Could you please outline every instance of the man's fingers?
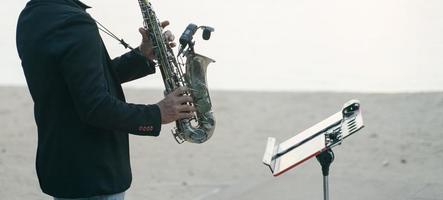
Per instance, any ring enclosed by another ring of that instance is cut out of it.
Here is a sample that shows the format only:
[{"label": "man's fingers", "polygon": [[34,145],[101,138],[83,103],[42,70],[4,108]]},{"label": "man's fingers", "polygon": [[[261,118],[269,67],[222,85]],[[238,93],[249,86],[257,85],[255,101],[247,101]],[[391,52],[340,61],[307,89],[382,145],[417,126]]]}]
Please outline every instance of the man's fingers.
[{"label": "man's fingers", "polygon": [[181,96],[177,98],[177,102],[180,104],[182,104],[188,102],[193,102],[193,101],[192,97],[188,96]]},{"label": "man's fingers", "polygon": [[176,38],[175,37],[170,30],[168,30],[164,32],[163,35],[166,39],[168,41],[172,41]]},{"label": "man's fingers", "polygon": [[188,119],[194,117],[194,114],[192,113],[180,113],[179,115],[179,119]]},{"label": "man's fingers", "polygon": [[190,105],[184,104],[185,105],[181,105],[176,109],[180,112],[195,112],[196,110],[196,108],[195,107]]},{"label": "man's fingers", "polygon": [[174,96],[180,96],[188,91],[188,88],[184,86],[183,86],[181,87],[180,87],[174,90],[172,93]]},{"label": "man's fingers", "polygon": [[161,21],[160,25],[163,29],[164,28],[170,24],[170,22],[166,20],[162,22]]},{"label": "man's fingers", "polygon": [[142,36],[143,40],[143,42],[145,42],[149,41],[148,31],[147,30],[143,28],[139,28],[139,31]]}]

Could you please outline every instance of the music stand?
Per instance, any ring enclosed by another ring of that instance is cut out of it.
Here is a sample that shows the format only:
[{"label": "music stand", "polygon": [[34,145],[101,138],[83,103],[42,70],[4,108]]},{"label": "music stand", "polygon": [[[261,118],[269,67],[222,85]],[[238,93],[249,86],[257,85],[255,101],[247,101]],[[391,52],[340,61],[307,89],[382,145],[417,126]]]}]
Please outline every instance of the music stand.
[{"label": "music stand", "polygon": [[265,152],[263,158],[263,163],[269,167],[274,176],[278,176],[311,158],[316,156],[322,167],[324,195],[325,200],[329,199],[328,183],[329,167],[335,157],[331,149],[336,146],[341,144],[343,140],[364,127],[360,106],[360,102],[357,100],[350,100],[344,104],[343,108],[338,112],[287,140],[277,145],[276,144],[276,138],[269,137],[267,143]]}]

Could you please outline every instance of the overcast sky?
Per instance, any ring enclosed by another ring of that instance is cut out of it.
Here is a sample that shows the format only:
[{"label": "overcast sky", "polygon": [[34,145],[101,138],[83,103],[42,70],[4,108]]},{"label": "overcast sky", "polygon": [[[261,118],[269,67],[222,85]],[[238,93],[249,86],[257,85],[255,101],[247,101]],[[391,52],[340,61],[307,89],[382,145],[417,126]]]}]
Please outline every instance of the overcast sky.
[{"label": "overcast sky", "polygon": [[[189,0],[183,1],[161,0],[152,0],[153,4],[159,18],[171,20],[170,28],[178,38],[189,22],[213,26],[216,30],[210,41],[197,40],[197,51],[218,61],[208,67],[208,79],[210,88],[234,90],[279,90],[294,91],[307,90],[383,92],[420,91],[443,91],[443,1],[439,0],[416,1],[398,0],[373,0],[369,1],[355,0],[277,0],[273,1],[255,0]],[[119,0],[85,0],[84,2],[93,7],[89,12],[116,34],[135,46],[139,45],[140,37],[137,28],[141,26],[142,20],[137,1]],[[0,85],[25,85],[24,79],[15,47],[15,27],[18,14],[27,1],[23,0],[2,0],[0,4],[1,19],[0,45],[3,64],[0,69]],[[158,74],[127,84],[132,87],[162,88],[162,77]],[[112,57],[126,52],[118,43],[103,35],[106,44]]]}]

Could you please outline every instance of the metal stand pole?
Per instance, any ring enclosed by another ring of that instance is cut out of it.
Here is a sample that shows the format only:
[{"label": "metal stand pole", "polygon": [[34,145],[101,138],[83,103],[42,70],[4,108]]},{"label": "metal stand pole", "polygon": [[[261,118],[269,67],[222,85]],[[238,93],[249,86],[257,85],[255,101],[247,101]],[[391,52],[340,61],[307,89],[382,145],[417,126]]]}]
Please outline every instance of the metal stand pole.
[{"label": "metal stand pole", "polygon": [[329,200],[329,193],[328,180],[328,176],[323,176],[323,189],[324,193],[323,197],[324,195],[324,200]]},{"label": "metal stand pole", "polygon": [[323,186],[324,196],[324,200],[329,200],[329,185],[328,181],[329,169],[330,164],[333,162],[334,158],[334,154],[332,150],[330,149],[326,149],[328,150],[324,151],[318,155],[316,157],[320,164],[322,168],[323,180]]}]

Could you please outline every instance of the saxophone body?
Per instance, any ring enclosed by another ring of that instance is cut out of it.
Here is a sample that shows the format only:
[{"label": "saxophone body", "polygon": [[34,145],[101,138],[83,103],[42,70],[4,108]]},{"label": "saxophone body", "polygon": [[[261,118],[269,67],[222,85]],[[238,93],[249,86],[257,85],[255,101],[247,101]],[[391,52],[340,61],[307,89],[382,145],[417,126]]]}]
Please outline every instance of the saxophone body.
[{"label": "saxophone body", "polygon": [[[213,134],[215,127],[215,119],[212,110],[212,105],[207,84],[207,68],[209,64],[215,61],[207,57],[194,52],[192,37],[196,30],[189,31],[187,29],[184,34],[192,32],[191,39],[185,44],[180,41],[181,45],[179,56],[175,57],[173,50],[167,43],[163,35],[163,31],[159,21],[150,3],[146,0],[138,0],[144,20],[144,27],[148,30],[156,58],[156,63],[161,72],[165,88],[165,94],[168,94],[179,87],[186,86],[190,90],[189,94],[194,100],[193,104],[196,109],[196,115],[191,119],[182,119],[176,121],[176,126],[172,131],[174,137],[178,143],[188,142],[195,143],[202,143],[208,140]],[[184,64],[181,58],[180,54],[187,60]]]}]

